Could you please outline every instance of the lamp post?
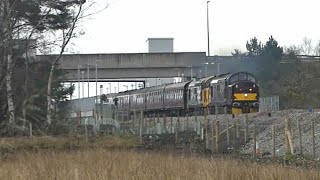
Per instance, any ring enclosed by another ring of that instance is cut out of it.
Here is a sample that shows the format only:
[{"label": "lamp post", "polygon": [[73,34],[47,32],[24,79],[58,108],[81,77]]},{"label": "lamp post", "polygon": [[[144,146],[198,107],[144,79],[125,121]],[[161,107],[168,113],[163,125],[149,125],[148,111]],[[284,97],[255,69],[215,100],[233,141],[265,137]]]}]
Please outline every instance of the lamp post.
[{"label": "lamp post", "polygon": [[98,101],[98,96],[97,98],[98,94],[98,82],[97,84],[98,78],[98,62],[101,60],[96,60],[95,67],[95,74],[96,88],[96,104]]},{"label": "lamp post", "polygon": [[[112,90],[111,83],[107,83],[109,84],[110,95],[112,92]],[[108,93],[108,92],[107,91],[107,93]]]},{"label": "lamp post", "polygon": [[80,66],[78,66],[78,99],[82,98],[80,96]]},{"label": "lamp post", "polygon": [[205,77],[207,77],[207,67],[209,63],[207,61],[205,64]]},{"label": "lamp post", "polygon": [[207,1],[207,39],[208,43],[207,41],[208,45],[207,44],[208,48],[208,56],[210,56],[210,44],[209,40],[210,42],[209,29],[209,7],[208,6],[210,1]]},{"label": "lamp post", "polygon": [[97,62],[96,60],[95,69],[95,74],[96,88],[96,104],[97,102],[98,97],[97,99],[98,92],[98,85],[97,80],[98,76],[97,71]]},{"label": "lamp post", "polygon": [[80,72],[82,73],[82,98],[84,98],[84,71]]},{"label": "lamp post", "polygon": [[88,91],[88,99],[90,95],[89,94],[89,89],[90,77],[89,73],[90,69],[88,64],[87,66],[87,79],[88,83],[87,81],[88,85],[87,87]]}]

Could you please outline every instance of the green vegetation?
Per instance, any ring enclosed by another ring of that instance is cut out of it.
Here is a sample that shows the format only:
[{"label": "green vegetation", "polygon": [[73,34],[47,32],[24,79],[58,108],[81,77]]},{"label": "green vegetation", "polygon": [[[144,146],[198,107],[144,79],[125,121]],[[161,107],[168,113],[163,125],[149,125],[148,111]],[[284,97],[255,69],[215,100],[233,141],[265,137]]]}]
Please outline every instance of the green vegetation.
[{"label": "green vegetation", "polygon": [[58,61],[53,62],[52,60],[39,62],[35,56],[36,51],[43,53],[51,52],[53,49],[58,50],[62,54],[71,37],[75,37],[73,31],[81,10],[82,4],[86,1],[76,0],[72,1],[56,0],[58,1],[44,0],[40,1],[34,0],[17,0],[13,1],[9,0],[2,0],[0,3],[0,104],[0,135],[7,135],[25,134],[28,123],[33,123],[35,130],[46,132],[51,123],[47,118],[48,112],[55,120],[63,118],[57,110],[56,106],[60,101],[64,101],[68,95],[72,94],[74,87],[63,87],[62,82],[63,76],[62,72],[55,69]]},{"label": "green vegetation", "polygon": [[299,108],[306,108],[309,106],[316,108],[320,108],[320,100],[319,102],[320,92],[318,89],[320,88],[320,62],[302,62],[295,56],[303,50],[301,49],[306,49],[311,45],[305,42],[304,46],[300,45],[298,50],[296,46],[288,48],[281,47],[275,39],[271,36],[268,41],[264,44],[258,41],[255,37],[249,40],[246,45],[247,52],[243,53],[237,50],[231,54],[234,56],[245,56],[250,58],[257,63],[257,73],[256,75],[260,85],[260,90],[261,96],[271,96],[275,95],[280,96],[280,109]]}]

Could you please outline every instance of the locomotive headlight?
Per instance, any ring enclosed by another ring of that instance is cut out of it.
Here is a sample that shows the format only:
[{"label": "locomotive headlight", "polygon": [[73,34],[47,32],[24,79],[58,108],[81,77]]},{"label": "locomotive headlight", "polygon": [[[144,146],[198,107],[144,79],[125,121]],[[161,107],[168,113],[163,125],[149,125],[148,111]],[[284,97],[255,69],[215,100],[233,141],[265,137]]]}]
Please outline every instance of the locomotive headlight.
[{"label": "locomotive headlight", "polygon": [[244,94],[245,97],[249,96],[247,95],[249,94]]},{"label": "locomotive headlight", "polygon": [[252,91],[252,88],[250,88],[249,91]]}]

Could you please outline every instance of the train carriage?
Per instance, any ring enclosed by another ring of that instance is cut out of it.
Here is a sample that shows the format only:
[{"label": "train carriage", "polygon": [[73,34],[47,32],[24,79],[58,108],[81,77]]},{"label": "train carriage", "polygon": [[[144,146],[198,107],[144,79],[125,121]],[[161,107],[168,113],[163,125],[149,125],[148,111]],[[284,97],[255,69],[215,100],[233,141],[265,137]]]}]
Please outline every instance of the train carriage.
[{"label": "train carriage", "polygon": [[164,91],[165,85],[160,85],[162,86],[157,86],[148,88],[145,93],[146,99],[145,104],[146,102],[146,111],[155,111],[164,109],[164,101],[163,103]]},{"label": "train carriage", "polygon": [[165,85],[164,91],[165,95],[164,102],[164,108],[167,109],[177,110],[186,109],[187,107],[187,99],[188,87],[191,82],[192,81],[187,81],[189,82],[183,82],[174,84],[170,84],[166,86]]},{"label": "train carriage", "polygon": [[132,98],[131,106],[130,108],[135,110],[136,111],[144,111],[146,108],[146,92],[148,88],[145,88],[141,89],[132,91],[130,96],[132,96],[132,97],[131,100]]},{"label": "train carriage", "polygon": [[187,101],[188,109],[196,109],[200,107],[201,107],[201,83],[198,81],[193,81],[189,84],[188,89],[188,94]]}]

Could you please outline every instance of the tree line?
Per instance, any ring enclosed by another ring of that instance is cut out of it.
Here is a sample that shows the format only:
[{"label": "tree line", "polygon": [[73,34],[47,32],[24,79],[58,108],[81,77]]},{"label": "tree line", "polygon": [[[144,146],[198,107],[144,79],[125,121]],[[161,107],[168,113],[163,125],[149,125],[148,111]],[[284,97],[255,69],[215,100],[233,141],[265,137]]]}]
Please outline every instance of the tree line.
[{"label": "tree line", "polygon": [[[2,0],[0,3],[0,105],[0,134],[10,135],[23,134],[28,130],[27,125],[32,122],[35,128],[40,132],[46,133],[59,119],[59,112],[56,105],[61,101],[65,101],[67,97],[73,93],[74,87],[65,87],[62,82],[64,74],[56,68],[61,60],[61,56],[64,52],[71,38],[75,37],[75,29],[77,23],[83,15],[84,11],[83,6],[86,0],[72,0],[68,1],[60,0],[44,0],[40,1],[36,0]],[[35,52],[50,52],[53,48],[59,52],[51,61],[39,61],[36,59]]]},{"label": "tree line", "polygon": [[303,62],[297,58],[297,55],[319,55],[320,46],[320,42],[314,47],[313,47],[310,39],[304,37],[302,45],[295,45],[288,47],[281,47],[272,35],[265,44],[262,43],[255,37],[247,41],[246,46],[246,52],[242,52],[237,49],[230,53],[234,56],[243,56],[251,58],[253,62],[256,61],[257,67],[256,75],[260,85],[260,92],[261,96],[273,96],[275,95],[280,97],[280,109],[299,108],[306,108],[308,107],[319,108],[320,104],[319,98],[320,94],[319,87],[320,89],[320,62]]}]

